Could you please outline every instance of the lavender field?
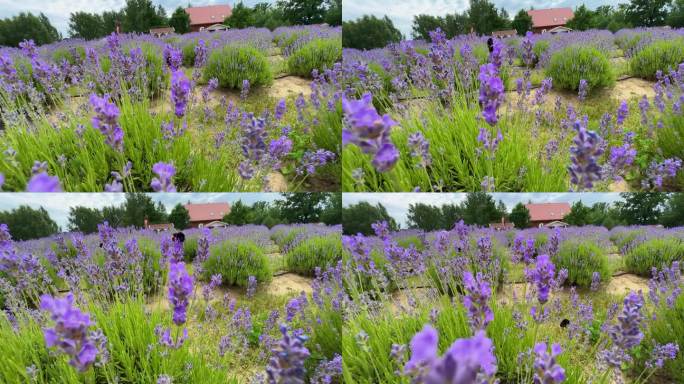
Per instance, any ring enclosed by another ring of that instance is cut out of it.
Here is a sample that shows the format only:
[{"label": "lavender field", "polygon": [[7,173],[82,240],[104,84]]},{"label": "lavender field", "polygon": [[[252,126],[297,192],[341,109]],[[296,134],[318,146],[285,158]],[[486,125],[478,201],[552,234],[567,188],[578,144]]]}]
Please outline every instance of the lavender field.
[{"label": "lavender field", "polygon": [[456,223],[452,230],[425,233],[417,230],[389,231],[387,221],[373,224],[374,236],[343,236],[345,269],[344,280],[349,299],[342,344],[345,383],[681,383],[684,379],[684,358],[679,350],[684,340],[684,330],[681,262],[684,255],[684,229],[640,226],[615,228],[593,227],[542,228],[498,231]]},{"label": "lavender field", "polygon": [[410,40],[371,50],[345,49],[343,53],[343,82],[345,88],[343,142],[343,191],[557,191],[681,191],[684,187],[684,145],[681,112],[684,41],[681,29],[661,28],[623,29],[615,33],[603,30],[494,38],[489,47],[488,36],[461,35],[448,40],[440,29],[430,33],[431,41]]},{"label": "lavender field", "polygon": [[340,95],[341,27],[313,26],[279,27],[273,31],[263,28],[237,29],[213,33],[201,32],[158,38],[145,34],[112,34],[103,39],[89,41],[70,39],[44,46],[26,40],[17,48],[0,47],[0,188],[5,191],[266,191],[339,190],[341,168],[340,161],[341,110]]},{"label": "lavender field", "polygon": [[104,222],[95,234],[66,233],[50,238],[20,242],[14,241],[6,225],[0,225],[0,303],[4,310],[0,318],[1,383],[341,383],[342,366],[341,347],[343,288],[341,265],[341,227],[309,224],[268,227],[254,225],[185,231],[185,242],[172,240],[170,233],[157,233],[148,230],[114,229]]}]

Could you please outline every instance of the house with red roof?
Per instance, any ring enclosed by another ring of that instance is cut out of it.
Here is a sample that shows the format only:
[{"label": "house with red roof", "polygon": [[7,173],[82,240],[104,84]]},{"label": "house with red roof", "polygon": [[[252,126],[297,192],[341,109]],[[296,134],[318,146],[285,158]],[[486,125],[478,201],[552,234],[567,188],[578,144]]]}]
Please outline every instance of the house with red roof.
[{"label": "house with red roof", "polygon": [[530,203],[525,205],[529,212],[530,216],[530,225],[534,227],[563,227],[568,225],[562,221],[571,211],[570,203],[564,202],[562,203]]},{"label": "house with red roof", "polygon": [[230,207],[229,203],[209,203],[195,204],[189,202],[183,206],[188,211],[190,218],[189,228],[197,228],[223,226],[222,218],[230,212]]},{"label": "house with red roof", "polygon": [[565,26],[574,16],[573,9],[565,7],[567,8],[555,8],[535,10],[534,9],[527,11],[528,15],[532,18],[532,25],[533,23],[532,31],[537,34],[552,33],[561,33],[571,31],[571,29]]},{"label": "house with red roof", "polygon": [[185,11],[190,17],[190,29],[194,32],[208,30],[216,30],[218,25],[223,25],[224,20],[232,14],[232,9],[230,5],[226,4],[220,5],[212,5],[186,8]]}]

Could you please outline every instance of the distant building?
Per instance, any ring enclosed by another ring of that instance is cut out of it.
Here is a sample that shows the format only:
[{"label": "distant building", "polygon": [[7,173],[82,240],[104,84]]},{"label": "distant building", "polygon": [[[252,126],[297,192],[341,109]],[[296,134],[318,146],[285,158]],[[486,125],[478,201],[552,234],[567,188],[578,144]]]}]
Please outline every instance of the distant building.
[{"label": "distant building", "polygon": [[169,26],[167,27],[159,27],[151,28],[149,31],[150,35],[152,35],[156,37],[161,37],[166,36],[170,34],[173,34],[175,31],[174,27]]},{"label": "distant building", "polygon": [[183,206],[188,211],[190,218],[189,227],[196,228],[202,228],[206,226],[211,227],[215,227],[219,226],[224,216],[230,213],[230,205],[227,203],[215,203],[193,204],[189,202]]},{"label": "distant building", "polygon": [[211,26],[214,30],[217,24],[222,24],[227,17],[231,16],[232,12],[231,6],[227,4],[222,5],[215,5],[195,7],[190,7],[185,9],[186,13],[190,16],[190,28],[192,32],[203,31]]},{"label": "distant building", "polygon": [[532,25],[533,23],[532,31],[537,34],[552,33],[561,33],[571,31],[571,29],[564,26],[575,16],[571,8],[552,8],[550,9],[530,10],[526,13],[532,18]]},{"label": "distant building", "polygon": [[571,210],[570,203],[531,203],[525,205],[530,214],[530,225],[533,227],[548,227],[567,226],[567,224],[562,222],[563,218],[569,214]]},{"label": "distant building", "polygon": [[502,217],[500,222],[492,223],[489,224],[489,228],[492,229],[499,231],[509,230],[514,229],[514,223],[505,221],[505,217]]},{"label": "distant building", "polygon": [[506,30],[496,31],[492,32],[492,37],[506,38],[509,37],[515,36],[517,35],[517,31],[514,29],[510,30]]}]

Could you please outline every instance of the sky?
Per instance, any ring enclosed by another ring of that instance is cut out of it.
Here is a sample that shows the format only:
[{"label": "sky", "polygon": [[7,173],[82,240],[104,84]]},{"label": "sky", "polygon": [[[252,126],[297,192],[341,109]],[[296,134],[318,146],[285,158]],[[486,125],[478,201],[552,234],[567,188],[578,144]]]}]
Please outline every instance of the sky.
[{"label": "sky", "polygon": [[[125,194],[121,193],[0,193],[0,211],[6,211],[16,208],[21,205],[27,205],[35,209],[41,207],[45,208],[51,217],[62,229],[66,230],[68,222],[69,208],[77,206],[83,206],[91,208],[101,208],[106,206],[119,205],[125,201]],[[266,201],[270,202],[280,199],[281,195],[277,193],[149,193],[152,199],[163,203],[169,212],[178,203],[184,204],[189,201],[193,203],[222,202],[233,203],[238,200],[250,205],[257,201]]]},{"label": "sky", "polygon": [[[415,15],[424,14],[439,16],[455,12],[462,13],[469,8],[469,0],[395,0],[391,1],[385,0],[343,0],[343,20],[354,20],[365,14],[373,15],[380,17],[387,15],[406,38],[410,38],[412,20]],[[521,9],[528,9],[532,7],[539,9],[562,7],[576,8],[583,3],[592,10],[601,5],[614,5],[620,2],[628,2],[626,0],[496,0],[491,0],[497,7],[506,9],[511,18]]]},{"label": "sky", "polygon": [[[466,193],[344,193],[343,198],[343,206],[348,206],[362,201],[366,201],[374,205],[379,202],[386,208],[388,213],[403,227],[407,227],[407,213],[410,204],[419,203],[441,206],[447,203],[457,204],[466,199]],[[565,202],[572,203],[580,200],[588,206],[598,202],[613,202],[622,200],[619,193],[492,193],[493,198],[497,201],[501,200],[506,206],[509,212],[519,202],[526,203],[530,201],[534,203],[553,202]]]},{"label": "sky", "polygon": [[[62,33],[63,37],[68,37],[68,22],[70,13],[81,11],[92,13],[101,13],[105,11],[120,10],[125,4],[126,0],[7,0],[0,0],[0,19],[14,16],[22,12],[30,12],[36,14],[43,12],[58,31]],[[237,0],[152,0],[155,6],[160,3],[170,17],[174,10],[179,6],[186,7],[189,3],[193,6],[198,6],[220,4],[227,4],[234,5]],[[273,2],[276,0],[243,0],[244,4],[250,6],[260,2]]]}]

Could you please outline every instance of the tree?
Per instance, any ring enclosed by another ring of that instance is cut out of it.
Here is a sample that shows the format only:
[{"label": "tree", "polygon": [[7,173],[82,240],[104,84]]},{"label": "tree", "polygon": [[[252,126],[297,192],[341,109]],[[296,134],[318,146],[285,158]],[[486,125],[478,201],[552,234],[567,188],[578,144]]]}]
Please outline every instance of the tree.
[{"label": "tree", "polygon": [[468,193],[466,199],[462,205],[463,219],[466,224],[470,224],[484,226],[494,222],[498,222],[505,213],[498,210],[495,202],[492,196],[484,192],[474,192],[472,193]]},{"label": "tree", "polygon": [[660,216],[662,207],[667,195],[659,193],[639,192],[637,193],[622,193],[620,196],[626,201],[615,203],[620,212],[620,217],[624,220],[627,225],[650,225],[658,223]]},{"label": "tree", "polygon": [[430,41],[429,33],[439,28],[445,31],[446,27],[445,20],[440,17],[431,15],[422,14],[414,16],[412,24],[412,35],[414,39],[420,39]]},{"label": "tree", "polygon": [[69,211],[68,225],[69,231],[78,231],[87,234],[97,232],[98,228],[98,224],[100,224],[104,221],[101,212],[97,209],[79,206],[75,207],[71,207]]},{"label": "tree", "polygon": [[244,5],[243,2],[238,2],[232,10],[231,15],[225,19],[224,23],[232,28],[242,29],[254,25],[255,21],[254,16],[254,10]]},{"label": "tree", "polygon": [[530,215],[529,211],[524,204],[519,202],[512,210],[509,216],[510,222],[514,223],[515,227],[520,229],[527,228],[530,224]]},{"label": "tree", "polygon": [[463,219],[462,209],[459,205],[455,204],[445,204],[441,206],[442,229],[448,230],[452,229],[457,222]]},{"label": "tree", "polygon": [[150,196],[142,193],[128,193],[126,196],[126,200],[123,205],[124,213],[123,226],[134,226],[140,228],[144,226],[144,220],[147,218],[149,224],[162,223],[166,220],[166,215],[164,206],[161,203],[155,204]]},{"label": "tree", "polygon": [[372,235],[374,232],[371,226],[374,223],[383,221],[387,222],[390,230],[398,230],[397,222],[388,214],[385,208],[382,204],[378,203],[374,206],[367,202],[363,201],[353,205],[342,208],[342,213],[343,233],[347,235],[355,235],[359,233],[366,235]]},{"label": "tree", "polygon": [[455,13],[453,14],[447,14],[444,18],[444,31],[448,39],[450,39],[458,35],[469,33],[468,29],[469,21],[468,17],[464,14]]},{"label": "tree", "polygon": [[674,28],[679,28],[684,27],[684,0],[674,0],[671,10],[667,18],[667,25],[668,25]]},{"label": "tree", "polygon": [[595,28],[595,13],[582,4],[582,5],[576,8],[574,14],[573,18],[567,22],[566,26],[571,29],[576,30],[582,31],[590,29]]},{"label": "tree", "polygon": [[278,27],[289,25],[289,24],[285,17],[281,8],[272,6],[270,3],[257,3],[253,8],[253,26],[258,27],[264,27],[273,30]]},{"label": "tree", "polygon": [[663,213],[660,218],[660,223],[666,227],[671,227],[684,226],[684,193],[672,193],[668,198],[664,205]]},{"label": "tree", "polygon": [[97,14],[93,14],[85,12],[76,12],[70,14],[69,23],[69,33],[70,37],[82,38],[88,40],[100,38],[105,35],[103,27],[103,20],[101,16]]},{"label": "tree", "polygon": [[0,46],[6,46],[17,47],[19,43],[25,40],[32,40],[38,45],[48,44],[61,39],[61,35],[51,24],[47,17],[41,12],[37,17],[31,13],[23,12],[13,17],[5,19],[0,19]]},{"label": "tree", "polygon": [[185,9],[179,6],[173,13],[169,21],[169,26],[173,27],[175,32],[179,34],[183,34],[190,31],[190,18]]},{"label": "tree", "polygon": [[645,26],[643,27],[659,26],[664,24],[667,16],[668,15],[667,10],[672,1],[673,0],[631,0],[626,9],[626,20],[636,27]]},{"label": "tree", "polygon": [[327,9],[325,4],[325,0],[279,0],[278,5],[283,11],[285,17],[292,25],[305,25],[322,23],[326,15]]},{"label": "tree", "polygon": [[168,217],[168,221],[173,224],[176,229],[181,230],[188,228],[190,221],[190,216],[188,210],[184,206],[179,203],[172,210]]},{"label": "tree", "polygon": [[240,199],[233,204],[229,213],[223,217],[223,221],[229,224],[234,225],[244,225],[248,223],[248,217],[251,210],[249,206],[244,204]]},{"label": "tree", "polygon": [[442,229],[444,220],[443,220],[440,207],[435,206],[422,203],[418,203],[414,204],[410,204],[409,207],[407,217],[407,223],[410,228],[416,228],[427,232]]},{"label": "tree", "polygon": [[511,24],[513,28],[517,31],[518,35],[524,36],[527,31],[531,31],[533,26],[532,18],[525,9],[521,9],[516,15]]},{"label": "tree", "polygon": [[320,215],[320,221],[328,225],[334,225],[342,223],[342,193],[329,193],[325,202],[325,205]]},{"label": "tree", "polygon": [[105,11],[102,13],[103,27],[102,25],[104,35],[109,35],[115,31],[116,31],[116,25],[121,23],[121,21],[123,18],[123,11]]},{"label": "tree", "polygon": [[563,218],[564,221],[569,224],[575,226],[583,226],[589,224],[588,217],[591,209],[587,206],[586,207],[581,200],[576,202],[572,205],[570,213]]},{"label": "tree", "polygon": [[126,0],[126,4],[122,11],[122,21],[121,25],[124,32],[138,32],[145,33],[149,32],[150,28],[167,24],[165,12],[161,6],[155,8],[155,7],[151,0]]},{"label": "tree", "polygon": [[8,226],[12,239],[20,241],[41,238],[53,235],[59,231],[59,227],[50,217],[47,211],[42,207],[36,209],[23,205],[11,211],[4,211],[0,212],[0,223],[4,223]]},{"label": "tree", "polygon": [[125,215],[125,210],[123,205],[119,206],[110,206],[102,208],[101,213],[102,221],[107,221],[111,227],[121,227],[124,225]]},{"label": "tree", "polygon": [[470,24],[478,34],[485,35],[489,35],[494,31],[508,28],[510,23],[507,12],[504,9],[498,10],[493,3],[488,0],[470,0],[470,8],[466,13],[468,17]]},{"label": "tree", "polygon": [[396,28],[391,20],[386,16],[381,19],[379,19],[374,16],[365,15],[357,20],[343,22],[343,28],[342,41],[344,47],[360,49],[366,49],[381,48],[386,46],[390,43],[399,42],[402,38],[401,32]]},{"label": "tree", "polygon": [[325,16],[325,22],[332,26],[338,26],[342,24],[342,0],[326,0],[328,7]]},{"label": "tree", "polygon": [[326,194],[318,193],[304,192],[302,193],[283,193],[284,200],[280,200],[276,203],[280,209],[281,217],[289,223],[307,223],[318,222],[323,208],[323,204],[326,198]]}]

